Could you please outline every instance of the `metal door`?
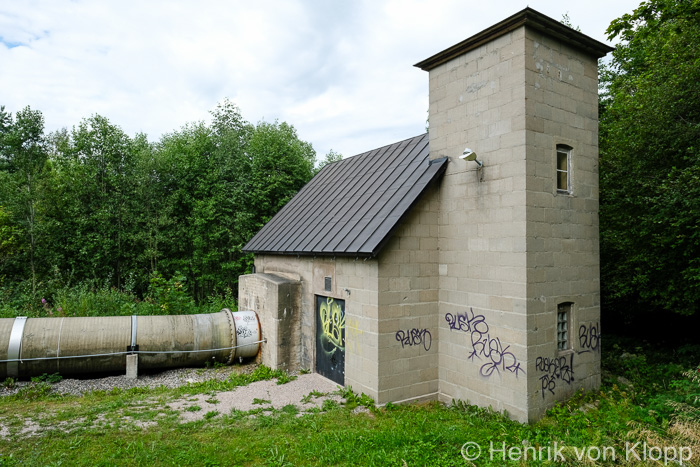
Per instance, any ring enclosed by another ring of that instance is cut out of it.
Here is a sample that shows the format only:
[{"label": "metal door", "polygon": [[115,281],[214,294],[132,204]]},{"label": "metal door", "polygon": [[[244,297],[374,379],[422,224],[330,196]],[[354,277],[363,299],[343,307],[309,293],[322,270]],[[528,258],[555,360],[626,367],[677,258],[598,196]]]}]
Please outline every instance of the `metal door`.
[{"label": "metal door", "polygon": [[345,362],[345,301],[328,297],[316,296],[316,372],[339,384],[344,386]]}]

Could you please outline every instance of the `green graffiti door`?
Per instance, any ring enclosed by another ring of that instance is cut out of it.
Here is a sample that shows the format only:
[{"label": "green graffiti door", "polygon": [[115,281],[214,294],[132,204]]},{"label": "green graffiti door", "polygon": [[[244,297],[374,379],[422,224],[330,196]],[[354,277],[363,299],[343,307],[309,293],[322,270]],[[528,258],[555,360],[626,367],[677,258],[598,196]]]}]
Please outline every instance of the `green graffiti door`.
[{"label": "green graffiti door", "polygon": [[345,301],[317,295],[316,300],[316,372],[339,384],[344,386],[345,354]]}]

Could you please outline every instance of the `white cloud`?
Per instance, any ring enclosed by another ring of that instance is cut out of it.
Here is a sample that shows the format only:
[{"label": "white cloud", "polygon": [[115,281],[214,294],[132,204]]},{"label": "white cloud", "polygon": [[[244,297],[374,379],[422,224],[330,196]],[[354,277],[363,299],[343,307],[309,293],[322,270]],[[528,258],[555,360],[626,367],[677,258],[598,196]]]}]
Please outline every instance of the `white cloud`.
[{"label": "white cloud", "polygon": [[[413,67],[417,62],[476,33],[521,10],[525,5],[517,1],[486,2],[451,0],[365,0],[354,2],[315,0],[204,1],[123,1],[50,0],[30,2],[4,2],[0,7],[0,103],[13,113],[28,105],[44,114],[48,131],[73,126],[94,113],[104,115],[131,135],[144,131],[152,141],[190,122],[209,119],[209,112],[227,96],[239,105],[244,117],[253,122],[278,119],[295,125],[301,138],[311,142],[321,157],[332,148],[348,156],[423,133],[427,108],[427,74]],[[565,12],[584,33],[604,42],[604,30],[612,20],[637,7],[635,0],[576,2],[530,0],[529,6],[558,20]]]}]

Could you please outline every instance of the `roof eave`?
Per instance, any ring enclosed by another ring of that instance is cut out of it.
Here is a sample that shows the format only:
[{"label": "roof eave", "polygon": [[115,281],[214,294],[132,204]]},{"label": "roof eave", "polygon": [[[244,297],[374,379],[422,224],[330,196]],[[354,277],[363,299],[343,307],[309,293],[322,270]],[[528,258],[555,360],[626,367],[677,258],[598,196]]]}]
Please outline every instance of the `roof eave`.
[{"label": "roof eave", "polygon": [[523,10],[465,40],[414,65],[425,71],[429,71],[436,67],[487,43],[522,26],[527,26],[545,33],[551,36],[564,41],[571,46],[583,51],[599,59],[615,49],[594,39],[528,7]]}]

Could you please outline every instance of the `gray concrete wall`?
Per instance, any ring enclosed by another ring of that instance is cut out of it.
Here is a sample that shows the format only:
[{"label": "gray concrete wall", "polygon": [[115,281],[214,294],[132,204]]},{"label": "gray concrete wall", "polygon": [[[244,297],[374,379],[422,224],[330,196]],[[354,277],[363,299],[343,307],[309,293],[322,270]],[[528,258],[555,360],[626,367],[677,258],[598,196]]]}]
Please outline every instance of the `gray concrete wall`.
[{"label": "gray concrete wall", "polygon": [[259,273],[239,276],[239,310],[251,310],[257,312],[261,328],[262,337],[268,341],[262,344],[261,355],[261,360],[263,364],[276,369],[284,369],[290,371],[301,369],[301,348],[300,344],[302,315],[301,298],[301,281],[270,274]]},{"label": "gray concrete wall", "polygon": [[[345,386],[351,386],[356,392],[364,392],[377,400],[379,396],[378,311],[378,263],[376,259],[348,258],[303,257],[274,255],[256,255],[255,261],[256,271],[299,280],[301,284],[301,332],[298,340],[300,349],[300,367],[315,370],[316,355],[315,350],[316,329],[315,310],[315,299],[316,295],[345,300]],[[332,277],[331,290],[325,291],[324,277]]]},{"label": "gray concrete wall", "polygon": [[438,225],[439,187],[431,187],[413,209],[379,255],[378,361],[379,367],[379,403],[394,402],[421,399],[436,399],[438,390],[438,254]]},{"label": "gray concrete wall", "polygon": [[[590,390],[600,386],[600,313],[598,195],[598,87],[596,60],[542,34],[528,30],[525,43],[525,93],[527,101],[526,135],[528,148],[527,169],[527,221],[528,371],[528,406],[531,420],[539,417],[557,401],[568,399],[579,388]],[[571,194],[558,192],[555,179],[556,147],[559,143],[572,147],[571,168]],[[569,326],[569,348],[558,352],[556,342],[557,305],[564,302],[573,303]]]},{"label": "gray concrete wall", "polygon": [[[430,138],[431,158],[447,156],[451,159],[440,190],[439,241],[439,398],[447,403],[454,398],[508,412],[519,420],[527,420],[527,265],[526,242],[526,142],[524,84],[525,36],[521,27],[430,71]],[[458,159],[466,146],[475,151],[484,164],[482,182],[477,173],[477,164]]]},{"label": "gray concrete wall", "polygon": [[[446,400],[457,398],[508,411],[516,420],[534,420],[557,401],[566,399],[578,388],[592,389],[600,385],[600,354],[589,345],[599,336],[599,301],[597,131],[597,61],[539,33],[521,27],[430,71],[430,141],[432,158],[448,156],[451,160],[440,194],[440,318],[440,398]],[[571,175],[573,183],[571,193],[556,192],[556,145],[565,144],[573,148]],[[564,302],[574,303],[569,323],[569,348],[558,352],[556,332],[557,304]],[[457,159],[465,147],[473,149],[484,163],[483,182],[476,177],[476,164]]]}]

